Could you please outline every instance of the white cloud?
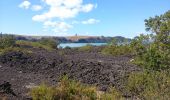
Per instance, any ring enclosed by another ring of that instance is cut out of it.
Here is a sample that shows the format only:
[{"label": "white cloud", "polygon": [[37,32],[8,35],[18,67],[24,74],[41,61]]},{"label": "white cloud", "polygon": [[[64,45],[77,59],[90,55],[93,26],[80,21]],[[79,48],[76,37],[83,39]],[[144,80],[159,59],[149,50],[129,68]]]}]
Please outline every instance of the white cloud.
[{"label": "white cloud", "polygon": [[33,11],[37,11],[42,10],[42,6],[38,5],[33,5],[32,8]]},{"label": "white cloud", "polygon": [[[90,3],[88,4],[83,4],[83,0],[40,0],[43,4],[43,8],[42,5],[33,5],[31,6],[31,4],[28,0],[26,0],[19,5],[20,8],[29,9],[31,7],[31,9],[31,10],[36,11],[45,10],[45,12],[35,15],[32,18],[33,21],[35,21],[43,23],[44,30],[52,31],[58,34],[65,33],[70,29],[73,28],[73,24],[93,24],[99,22],[99,20],[91,19],[90,19],[86,21],[77,21],[72,18],[74,18],[80,13],[87,13],[91,11],[95,8],[97,8],[97,4],[94,4],[96,5]],[[66,22],[66,20],[70,22],[70,24]],[[72,19],[70,20],[67,19]]]},{"label": "white cloud", "polygon": [[86,12],[90,12],[94,7],[94,5],[92,4],[89,4],[82,6],[82,11]]},{"label": "white cloud", "polygon": [[41,22],[45,21],[46,17],[46,15],[36,15],[32,17],[33,22],[34,21],[38,21]]},{"label": "white cloud", "polygon": [[101,22],[99,21],[101,20],[91,19],[93,18],[86,20],[87,21],[82,21],[82,24],[93,24]]},{"label": "white cloud", "polygon": [[82,0],[63,0],[63,3],[66,7],[71,8],[77,7],[81,5],[83,2]]},{"label": "white cloud", "polygon": [[28,9],[30,7],[31,3],[28,1],[24,1],[18,6],[21,8]]},{"label": "white cloud", "polygon": [[51,6],[59,6],[63,5],[68,7],[69,8],[75,8],[73,7],[81,5],[83,1],[81,0],[41,0],[44,2],[48,5]]},{"label": "white cloud", "polygon": [[71,28],[73,28],[73,26],[65,22],[57,22],[47,21],[45,22],[44,23],[44,28],[46,29],[51,28],[52,30],[53,31],[58,33],[62,33],[66,32]]},{"label": "white cloud", "polygon": [[89,4],[83,5],[82,2],[83,4],[83,0],[43,0],[43,2],[47,4],[50,8],[48,9],[50,10],[42,14],[33,16],[32,20],[33,19],[35,21],[45,21],[50,20],[54,18],[65,19],[73,18],[81,12],[86,12],[86,13],[91,11],[94,7],[94,5],[93,4]]}]

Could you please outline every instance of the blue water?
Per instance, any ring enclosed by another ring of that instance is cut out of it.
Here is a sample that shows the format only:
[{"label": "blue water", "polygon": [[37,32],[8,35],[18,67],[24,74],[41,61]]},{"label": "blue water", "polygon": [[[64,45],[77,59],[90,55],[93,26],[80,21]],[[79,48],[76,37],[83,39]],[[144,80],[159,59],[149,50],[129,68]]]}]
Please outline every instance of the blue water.
[{"label": "blue water", "polygon": [[61,43],[61,45],[60,43],[58,47],[61,48],[69,47],[73,48],[76,47],[80,47],[88,45],[98,46],[107,45],[107,43]]}]

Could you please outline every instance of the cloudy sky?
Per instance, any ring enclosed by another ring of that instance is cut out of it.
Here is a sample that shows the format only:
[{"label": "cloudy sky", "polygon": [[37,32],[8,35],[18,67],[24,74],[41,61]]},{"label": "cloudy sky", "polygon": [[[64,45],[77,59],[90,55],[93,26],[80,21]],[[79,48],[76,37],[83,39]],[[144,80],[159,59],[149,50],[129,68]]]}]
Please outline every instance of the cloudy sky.
[{"label": "cloudy sky", "polygon": [[55,36],[69,36],[77,34],[80,35],[114,36],[118,36],[133,37],[142,33],[146,33],[145,31],[144,20],[152,16],[158,15],[164,13],[170,9],[170,0],[0,0],[0,31],[4,33],[9,33],[27,35],[32,35]]}]

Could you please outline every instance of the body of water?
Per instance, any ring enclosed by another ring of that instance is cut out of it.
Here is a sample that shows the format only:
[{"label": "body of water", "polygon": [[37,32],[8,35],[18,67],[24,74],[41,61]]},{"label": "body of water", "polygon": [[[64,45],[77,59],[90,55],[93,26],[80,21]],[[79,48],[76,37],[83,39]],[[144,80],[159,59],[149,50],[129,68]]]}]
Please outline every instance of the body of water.
[{"label": "body of water", "polygon": [[61,45],[60,43],[58,47],[61,48],[59,47],[63,48],[68,47],[74,48],[75,47],[80,47],[88,45],[98,46],[107,45],[107,43],[61,43]]}]

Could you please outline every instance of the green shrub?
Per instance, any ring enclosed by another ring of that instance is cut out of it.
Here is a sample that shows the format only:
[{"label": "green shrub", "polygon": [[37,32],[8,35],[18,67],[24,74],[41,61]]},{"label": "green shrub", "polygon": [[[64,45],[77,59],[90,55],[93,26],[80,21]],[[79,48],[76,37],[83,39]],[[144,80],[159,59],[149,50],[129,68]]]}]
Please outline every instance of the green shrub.
[{"label": "green shrub", "polygon": [[131,50],[130,46],[126,45],[114,46],[116,45],[109,45],[111,46],[106,46],[102,51],[103,54],[112,55],[122,55],[131,54],[132,50]]},{"label": "green shrub", "polygon": [[141,99],[148,100],[166,100],[170,98],[170,76],[169,71],[163,71],[159,72],[157,71],[149,72],[145,71],[147,72],[135,73],[131,74],[128,79],[127,90],[133,95],[131,96],[136,96]]},{"label": "green shrub", "polygon": [[32,89],[31,91],[31,95],[33,100],[54,100],[55,98],[55,88],[47,86],[44,84],[41,85],[37,87]]},{"label": "green shrub", "polygon": [[42,48],[48,50],[53,50],[55,49],[51,47],[51,46],[39,43],[40,42],[36,42],[26,41],[20,40],[15,42],[17,43],[15,44],[22,46],[30,46],[36,48]]},{"label": "green shrub", "polygon": [[112,41],[108,44],[116,46],[120,45],[118,46],[123,45],[128,45],[129,44],[131,40],[120,36],[116,37],[113,37]]},{"label": "green shrub", "polygon": [[104,48],[103,48],[101,52],[104,54],[117,56],[118,55],[125,55],[133,53],[132,52],[132,50],[129,44],[130,44],[128,39],[122,38],[112,38],[114,39],[110,42],[112,43],[108,43],[110,44],[108,45]]},{"label": "green shrub", "polygon": [[58,45],[58,44],[54,39],[44,38],[40,40],[39,43],[43,45],[45,45],[51,48],[56,49]]},{"label": "green shrub", "polygon": [[[136,57],[134,63],[138,65],[143,67],[144,69],[151,70],[162,70],[169,69],[170,67],[170,50],[168,45],[161,42],[159,42],[155,41],[156,39],[160,37],[149,35],[141,35],[141,36],[135,39],[131,44],[132,47],[134,51],[134,55],[136,55]],[[153,42],[148,42],[151,41]]]},{"label": "green shrub", "polygon": [[22,46],[29,46],[37,48],[42,48],[48,50],[52,50],[57,49],[57,45],[58,45],[56,41],[52,39],[41,39],[41,40],[36,42],[26,41],[20,40],[16,41],[16,44]]},{"label": "green shrub", "polygon": [[96,89],[95,87],[83,85],[79,82],[77,82],[73,80],[69,80],[67,76],[65,76],[65,78],[64,76],[56,89],[56,98],[59,98],[63,100],[79,100],[85,98],[89,99],[90,100],[96,100],[97,96],[96,93]]},{"label": "green shrub", "polygon": [[33,99],[34,100],[114,100],[122,98],[122,97],[119,92],[117,92],[115,88],[113,88],[107,93],[101,92],[96,90],[98,89],[94,86],[91,86],[83,84],[74,80],[69,80],[67,76],[64,76],[56,87],[49,87],[45,85],[42,85],[38,87],[32,89],[31,91],[31,95]]},{"label": "green shrub", "polygon": [[32,53],[32,51],[30,50],[24,49],[26,48],[13,47],[7,47],[9,48],[0,49],[0,55],[2,55],[9,52],[19,52],[28,53]]},{"label": "green shrub", "polygon": [[11,36],[5,35],[7,36],[0,37],[0,47],[1,49],[5,48],[12,47],[15,45],[15,41],[16,41],[14,37],[12,36]]},{"label": "green shrub", "polygon": [[78,51],[85,51],[90,52],[92,50],[93,46],[88,44],[88,45],[81,47],[78,48]]},{"label": "green shrub", "polygon": [[13,36],[9,35],[5,35],[1,37],[0,40],[0,54],[3,54],[9,52],[20,52],[29,53],[33,53],[31,51],[24,48],[21,48],[17,46],[18,41],[16,41],[16,40]]},{"label": "green shrub", "polygon": [[45,86],[46,85],[42,85],[39,87],[37,87],[33,89],[32,88],[31,95],[33,98],[33,100],[83,100],[81,99],[86,100],[96,100],[97,96],[96,92],[96,88],[95,87],[83,85],[78,82],[77,82],[73,80],[69,80],[67,76],[63,77],[58,85],[54,88]]},{"label": "green shrub", "polygon": [[124,99],[119,91],[118,91],[113,87],[109,89],[111,90],[107,92],[100,95],[100,100],[124,100]]}]

